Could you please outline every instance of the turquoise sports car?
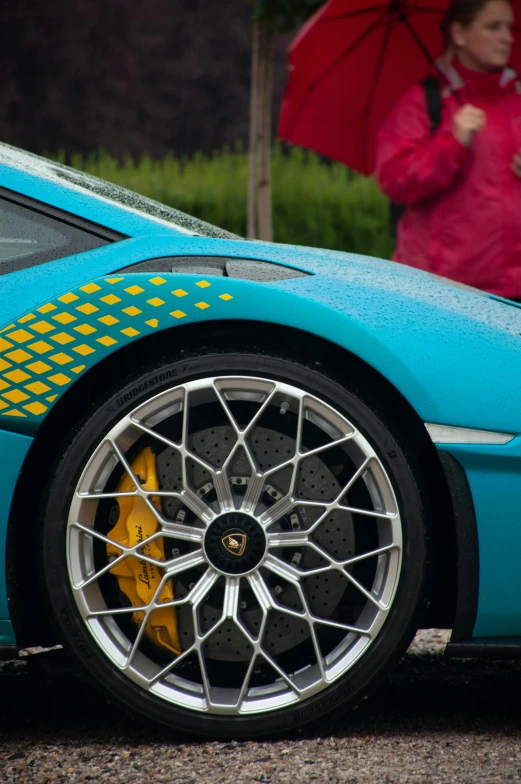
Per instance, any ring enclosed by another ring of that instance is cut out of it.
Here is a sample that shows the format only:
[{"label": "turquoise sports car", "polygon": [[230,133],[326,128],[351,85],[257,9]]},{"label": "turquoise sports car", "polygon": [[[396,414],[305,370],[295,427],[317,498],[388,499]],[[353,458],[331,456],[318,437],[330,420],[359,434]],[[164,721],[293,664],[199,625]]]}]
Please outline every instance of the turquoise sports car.
[{"label": "turquoise sports car", "polygon": [[27,646],[63,644],[73,662],[108,698],[136,716],[207,737],[242,737],[281,732],[357,704],[404,652],[419,626],[452,628],[447,654],[517,656],[521,650],[521,523],[521,311],[517,305],[390,262],[328,251],[247,241],[130,192],[54,162],[0,144],[0,644],[4,658]]}]

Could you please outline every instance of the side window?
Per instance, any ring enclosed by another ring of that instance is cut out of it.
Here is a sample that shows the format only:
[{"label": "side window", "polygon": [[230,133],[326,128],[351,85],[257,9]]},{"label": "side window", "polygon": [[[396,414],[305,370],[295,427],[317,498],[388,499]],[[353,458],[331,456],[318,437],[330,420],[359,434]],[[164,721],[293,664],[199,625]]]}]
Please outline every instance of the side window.
[{"label": "side window", "polygon": [[[67,221],[65,216],[61,219],[59,211],[51,209],[52,215],[43,212],[20,201],[0,196],[0,275],[61,258],[105,245],[120,236],[109,237],[111,233],[99,227],[99,233],[92,232],[87,229]],[[68,216],[70,220],[74,220],[73,216]]]}]

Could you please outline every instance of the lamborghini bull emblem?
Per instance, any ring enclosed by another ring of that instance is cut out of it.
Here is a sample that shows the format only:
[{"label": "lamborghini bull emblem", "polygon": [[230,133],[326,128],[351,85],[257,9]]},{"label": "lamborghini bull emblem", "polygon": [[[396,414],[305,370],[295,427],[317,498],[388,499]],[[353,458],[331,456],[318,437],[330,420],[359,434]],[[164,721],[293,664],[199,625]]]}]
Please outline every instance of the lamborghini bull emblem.
[{"label": "lamborghini bull emblem", "polygon": [[230,554],[237,557],[241,557],[245,552],[248,542],[247,535],[242,533],[235,533],[226,535],[221,539],[221,543],[225,550]]}]

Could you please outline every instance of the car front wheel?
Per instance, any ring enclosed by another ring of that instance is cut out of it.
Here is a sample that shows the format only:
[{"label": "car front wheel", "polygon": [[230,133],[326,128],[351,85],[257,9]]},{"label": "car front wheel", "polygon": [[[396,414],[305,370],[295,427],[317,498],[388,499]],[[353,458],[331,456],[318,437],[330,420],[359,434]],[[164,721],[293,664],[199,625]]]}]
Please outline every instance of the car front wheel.
[{"label": "car front wheel", "polygon": [[212,737],[242,737],[281,732],[313,721],[345,705],[358,703],[388,664],[403,653],[415,630],[423,593],[426,537],[421,498],[414,475],[395,435],[360,396],[324,373],[285,358],[236,352],[212,352],[150,367],[104,397],[64,449],[49,488],[43,522],[43,562],[50,603],[66,645],[106,696],[131,712],[177,729]]}]

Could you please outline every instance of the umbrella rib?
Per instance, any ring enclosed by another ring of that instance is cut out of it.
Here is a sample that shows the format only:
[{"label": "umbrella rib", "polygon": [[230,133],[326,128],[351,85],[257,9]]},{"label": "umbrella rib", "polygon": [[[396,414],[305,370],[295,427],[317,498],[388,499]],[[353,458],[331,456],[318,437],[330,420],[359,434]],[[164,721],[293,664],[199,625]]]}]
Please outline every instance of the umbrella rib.
[{"label": "umbrella rib", "polygon": [[405,26],[406,27],[422,53],[430,64],[435,66],[436,64],[435,58],[433,56],[429,51],[414,28],[410,23],[406,16],[402,21]]},{"label": "umbrella rib", "polygon": [[323,73],[318,76],[309,84],[303,97],[298,111],[292,125],[292,133],[297,125],[305,105],[311,93],[320,82],[327,77],[330,72],[335,68],[368,36],[381,25],[387,14],[386,12],[384,15],[362,32],[349,48],[332,63],[328,67]]},{"label": "umbrella rib", "polygon": [[372,84],[365,111],[366,118],[369,116],[376,91],[379,79],[383,66],[385,55],[386,54],[393,26],[394,18],[390,16],[386,29],[383,44],[381,48]]},{"label": "umbrella rib", "polygon": [[[384,37],[383,44],[381,48],[370,92],[365,111],[366,118],[369,117],[372,107],[377,88],[380,75],[382,71],[385,57],[388,48],[391,35],[393,29],[394,17],[390,16],[388,21]],[[368,138],[366,134],[364,143],[365,149],[365,155],[366,161],[368,156],[368,151],[367,147],[368,143]]]}]

